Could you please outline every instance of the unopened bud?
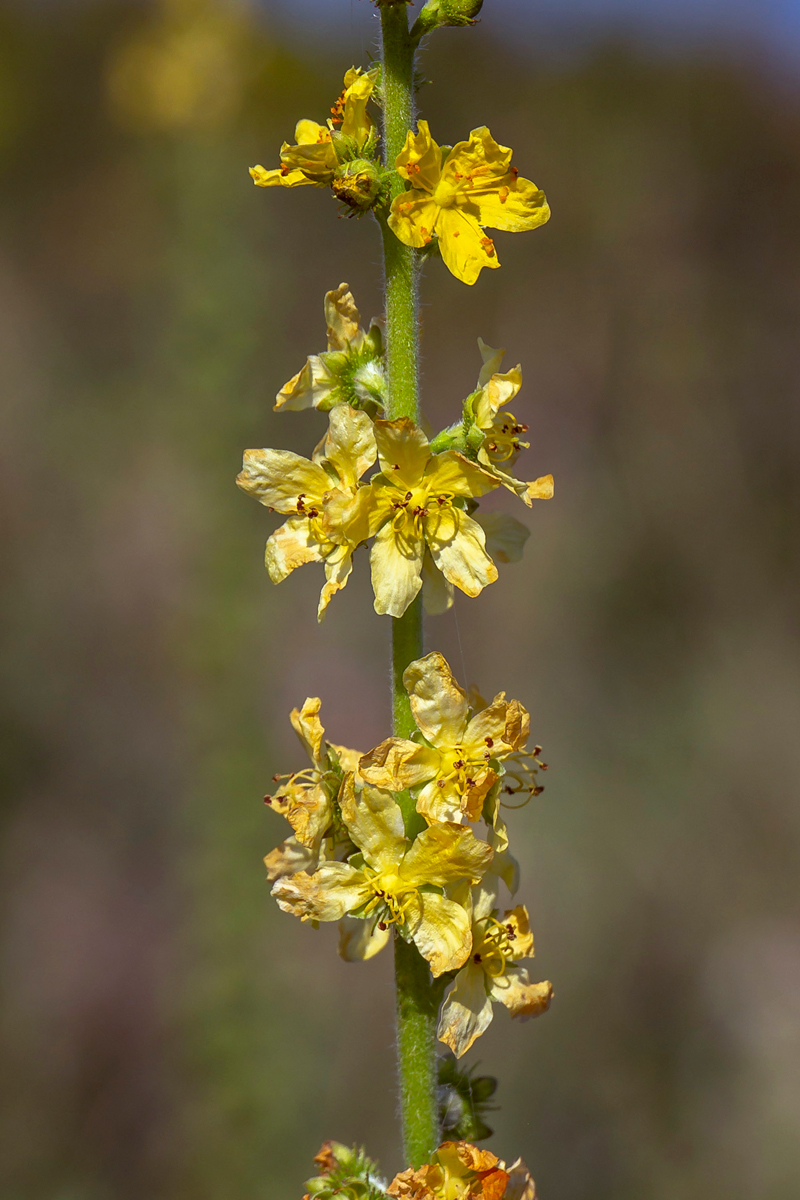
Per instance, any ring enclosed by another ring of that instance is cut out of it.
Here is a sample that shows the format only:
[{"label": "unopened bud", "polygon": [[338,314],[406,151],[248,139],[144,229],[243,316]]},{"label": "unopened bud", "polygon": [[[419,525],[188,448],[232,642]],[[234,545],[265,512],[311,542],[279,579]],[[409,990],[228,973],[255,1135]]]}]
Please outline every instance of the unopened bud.
[{"label": "unopened bud", "polygon": [[419,38],[439,27],[446,26],[461,26],[473,24],[482,8],[483,0],[427,0],[414,25],[412,34]]},{"label": "unopened bud", "polygon": [[365,212],[373,206],[381,193],[381,181],[378,167],[373,163],[365,159],[357,159],[344,163],[337,168],[331,186],[336,198],[356,211]]}]

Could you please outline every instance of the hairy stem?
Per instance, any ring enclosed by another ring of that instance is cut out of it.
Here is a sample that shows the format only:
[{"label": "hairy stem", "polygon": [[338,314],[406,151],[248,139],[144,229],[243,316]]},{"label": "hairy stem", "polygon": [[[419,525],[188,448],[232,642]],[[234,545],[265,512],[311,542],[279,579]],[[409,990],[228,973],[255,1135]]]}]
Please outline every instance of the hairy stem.
[{"label": "hairy stem", "polygon": [[[398,1061],[404,1150],[407,1163],[416,1168],[429,1159],[439,1140],[435,1036],[440,989],[431,980],[429,968],[414,945],[395,936],[395,967]],[[387,415],[391,419],[406,417],[419,423],[418,374],[418,270],[415,251],[399,242],[389,228],[384,217],[380,220],[384,253],[388,395]],[[383,49],[384,125],[384,163],[392,169],[414,120],[414,45],[409,36],[406,3],[390,3],[380,7]],[[393,733],[407,738],[415,728],[402,679],[407,664],[423,654],[422,603],[418,597],[401,618],[392,620],[392,695]],[[408,834],[414,835],[423,824],[409,796],[400,797]],[[398,176],[392,180],[392,197],[402,191],[403,181]]]}]

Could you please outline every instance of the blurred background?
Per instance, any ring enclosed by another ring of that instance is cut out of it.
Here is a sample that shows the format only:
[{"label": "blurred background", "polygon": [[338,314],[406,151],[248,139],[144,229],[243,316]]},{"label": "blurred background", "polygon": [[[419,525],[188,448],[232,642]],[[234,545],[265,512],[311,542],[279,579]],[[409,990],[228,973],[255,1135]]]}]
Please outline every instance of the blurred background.
[{"label": "blurred background", "polygon": [[[274,415],[273,394],[324,341],[322,294],[347,279],[366,318],[379,310],[379,240],[370,220],[344,222],[324,191],[257,192],[246,168],[272,164],[299,116],[324,119],[347,67],[375,53],[377,21],[368,0],[0,0],[0,238],[2,637],[2,1003],[0,1007],[0,1193],[11,1200],[281,1200],[299,1196],[322,1138],[364,1142],[391,1175],[398,1168],[390,955],[355,967],[337,960],[334,929],[311,930],[275,909],[260,860],[286,833],[260,800],[272,776],[304,765],[287,712],[317,694],[331,740],[366,750],[388,733],[387,620],[373,615],[365,558],[320,630],[314,620],[321,573],[309,566],[275,589],[262,568],[263,544],[275,520],[232,484],[246,446],[310,449],[326,424],[317,414]],[[800,11],[794,1],[487,0],[479,27],[438,33],[425,58],[421,104],[439,141],[453,142],[484,122],[549,196],[554,218],[532,236],[496,235],[503,268],[467,289],[432,262],[423,283],[424,405],[433,427],[453,420],[478,371],[477,335],[523,363],[526,385],[514,412],[532,428],[525,478],[554,472],[556,498],[529,511],[498,501],[533,528],[524,563],[503,568],[498,585],[429,624],[428,637],[467,683],[522,699],[550,764],[545,794],[512,819],[537,941],[534,977],[554,980],[557,1000],[544,1019],[513,1028],[503,1011],[468,1057],[500,1077],[493,1150],[530,1163],[544,1200],[795,1200],[800,1191],[800,1016],[798,539],[800,243]]]}]

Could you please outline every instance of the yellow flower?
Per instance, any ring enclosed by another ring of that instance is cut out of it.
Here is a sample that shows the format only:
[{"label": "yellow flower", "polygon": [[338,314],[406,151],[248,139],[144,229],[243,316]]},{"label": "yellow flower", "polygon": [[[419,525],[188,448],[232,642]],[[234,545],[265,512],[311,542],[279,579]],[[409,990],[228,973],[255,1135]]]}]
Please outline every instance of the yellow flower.
[{"label": "yellow flower", "polygon": [[311,762],[312,766],[285,776],[274,775],[274,782],[281,784],[274,794],[265,796],[265,803],[274,811],[285,817],[293,829],[293,835],[266,856],[267,877],[272,882],[283,875],[305,870],[313,870],[321,859],[341,857],[343,852],[353,852],[354,848],[336,820],[336,800],[342,783],[343,773],[356,771],[360,752],[324,741],[324,730],[319,717],[321,702],[318,698],[307,698],[301,709],[292,709],[290,720]]},{"label": "yellow flower", "polygon": [[238,486],[270,509],[289,516],[288,520],[273,533],[267,543],[265,560],[272,582],[279,583],[298,567],[309,562],[323,562],[325,567],[326,581],[321,593],[318,615],[320,621],[332,596],[344,587],[351,572],[353,549],[368,536],[368,516],[369,490],[357,482],[377,457],[372,423],[366,413],[341,405],[330,411],[328,435],[310,461],[292,452],[269,449],[252,449],[245,452],[243,469],[237,479]]},{"label": "yellow flower", "polygon": [[468,140],[457,143],[443,160],[443,151],[432,138],[426,121],[419,120],[417,135],[409,131],[404,149],[396,159],[397,171],[411,184],[410,189],[396,197],[392,204],[389,225],[402,243],[419,248],[426,246],[437,235],[443,260],[454,276],[468,284],[475,283],[483,267],[499,267],[499,263],[492,240],[484,234],[483,227],[514,232],[532,229],[546,222],[551,214],[544,195],[530,180],[519,177],[516,167],[511,166],[512,150],[497,144],[486,126],[473,130]]},{"label": "yellow flower", "polygon": [[327,329],[327,352],[308,357],[306,364],[277,394],[275,410],[296,411],[313,407],[326,412],[342,402],[356,408],[365,408],[375,415],[381,410],[385,397],[385,381],[382,338],[379,326],[373,322],[367,334],[361,327],[358,309],[346,283],[342,283],[338,289],[326,293],[324,307]]},{"label": "yellow flower", "polygon": [[411,843],[404,835],[402,812],[390,794],[369,787],[357,792],[352,777],[347,777],[340,796],[342,820],[360,853],[347,862],[323,862],[312,875],[301,873],[277,880],[272,891],[282,909],[308,921],[339,921],[348,915],[370,923],[381,934],[395,926],[401,937],[414,942],[435,976],[460,968],[469,957],[472,946],[470,918],[463,906],[442,893],[444,889],[467,881],[478,882],[492,859],[492,849],[463,826],[442,824],[425,830]]},{"label": "yellow flower", "polygon": [[547,475],[530,482],[524,482],[513,477],[506,468],[513,466],[521,450],[529,448],[529,443],[520,440],[528,428],[504,408],[518,393],[522,385],[522,373],[519,365],[506,373],[498,372],[505,351],[492,349],[479,338],[478,343],[485,364],[478,379],[478,392],[469,399],[467,419],[472,418],[473,428],[482,435],[477,453],[478,461],[506,487],[517,495],[530,507],[534,499],[551,499],[554,493],[553,476]]},{"label": "yellow flower", "polygon": [[513,1016],[524,1020],[539,1015],[549,1008],[553,992],[550,982],[530,984],[526,969],[517,965],[517,959],[534,956],[534,940],[530,930],[527,909],[521,905],[502,914],[494,907],[492,892],[476,888],[472,927],[473,943],[470,959],[459,972],[445,995],[438,1027],[438,1038],[450,1047],[457,1058],[461,1057],[484,1032],[492,1021],[493,1001],[504,1004]]},{"label": "yellow flower", "polygon": [[417,1170],[409,1169],[398,1174],[387,1189],[386,1194],[399,1200],[536,1200],[535,1185],[525,1165],[520,1158],[509,1168],[490,1151],[482,1150],[467,1142],[450,1142],[443,1143],[433,1155],[431,1161]]},{"label": "yellow flower", "polygon": [[[365,108],[374,90],[378,69],[373,68],[363,73],[360,68],[351,68],[345,75],[343,92],[332,109],[332,118],[324,125],[305,119],[298,122],[295,131],[296,145],[284,143],[281,149],[281,168],[269,170],[260,165],[250,168],[250,174],[257,186],[264,187],[330,186],[340,163],[336,145],[351,151],[362,151],[370,140],[374,123]],[[337,131],[335,127],[340,121],[341,129]]]},{"label": "yellow flower", "polygon": [[474,598],[497,577],[497,570],[485,549],[485,533],[457,502],[479,497],[497,486],[497,482],[480,466],[454,451],[432,455],[427,438],[407,417],[394,421],[376,421],[375,432],[381,471],[371,482],[370,511],[370,533],[377,533],[370,557],[376,612],[400,617],[421,589],[426,548],[446,580]]},{"label": "yellow flower", "polygon": [[402,677],[421,738],[420,742],[399,738],[387,739],[359,761],[361,777],[373,785],[395,791],[421,788],[417,796],[417,809],[428,822],[478,820],[481,816],[486,798],[503,773],[502,761],[523,748],[529,735],[530,719],[527,710],[516,700],[506,701],[504,692],[497,695],[491,705],[472,715],[466,694],[456,681],[444,657],[436,651],[410,664]]}]

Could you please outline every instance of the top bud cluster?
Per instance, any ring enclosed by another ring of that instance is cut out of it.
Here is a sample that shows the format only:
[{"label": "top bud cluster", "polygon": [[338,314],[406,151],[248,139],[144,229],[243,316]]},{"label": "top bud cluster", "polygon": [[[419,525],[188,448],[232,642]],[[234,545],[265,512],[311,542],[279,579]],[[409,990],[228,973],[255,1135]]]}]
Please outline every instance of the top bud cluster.
[{"label": "top bud cluster", "polygon": [[[325,125],[304,118],[296,124],[294,146],[286,142],[281,147],[279,167],[269,170],[258,164],[249,171],[257,186],[291,188],[308,185],[329,188],[351,216],[360,216],[371,210],[384,219],[400,242],[431,254],[438,252],[450,271],[463,282],[474,285],[483,267],[496,268],[500,265],[494,244],[485,229],[522,233],[548,221],[550,211],[543,192],[511,166],[512,150],[497,143],[484,125],[450,148],[441,146],[432,138],[427,122],[420,120],[417,132],[409,131],[403,150],[389,167],[382,165],[378,129],[368,110],[368,103],[381,104],[380,66],[364,70],[354,67],[345,73],[343,91],[331,108],[331,115]],[[393,178],[399,175],[406,189],[391,199]],[[438,8],[476,8],[476,4],[446,4],[446,0],[438,0]],[[438,24],[467,23],[468,17],[456,14]]]}]

